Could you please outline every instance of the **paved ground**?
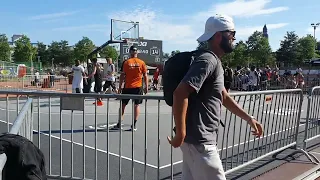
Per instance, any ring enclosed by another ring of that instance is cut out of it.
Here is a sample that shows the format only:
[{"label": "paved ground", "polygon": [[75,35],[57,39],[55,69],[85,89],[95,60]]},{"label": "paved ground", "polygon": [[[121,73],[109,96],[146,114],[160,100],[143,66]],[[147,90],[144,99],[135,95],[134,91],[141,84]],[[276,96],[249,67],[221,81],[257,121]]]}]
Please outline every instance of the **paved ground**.
[{"label": "paved ground", "polygon": [[[48,173],[50,169],[52,174],[59,175],[61,170],[63,176],[70,176],[73,168],[73,175],[77,177],[83,177],[83,163],[85,158],[85,178],[91,178],[106,179],[107,171],[107,159],[110,167],[109,174],[110,179],[118,179],[120,171],[123,179],[130,179],[133,162],[135,179],[143,179],[145,171],[149,179],[166,179],[171,173],[171,162],[174,162],[173,172],[178,175],[181,171],[181,153],[179,149],[172,149],[167,142],[166,137],[172,133],[171,114],[171,109],[163,102],[148,100],[147,105],[147,113],[145,113],[145,103],[141,107],[141,114],[138,124],[138,131],[134,132],[134,162],[132,158],[132,132],[125,131],[130,127],[132,119],[132,105],[127,106],[124,123],[124,131],[106,131],[108,127],[114,125],[118,120],[118,112],[119,102],[111,98],[107,107],[107,100],[104,106],[95,108],[92,99],[86,99],[84,112],[75,111],[72,119],[72,112],[64,109],[60,117],[60,98],[51,98],[51,109],[48,98],[34,100],[34,129],[42,132],[39,143],[39,136],[35,134],[34,139],[46,156]],[[259,140],[255,140],[249,135],[250,129],[240,119],[236,121],[223,109],[222,114],[226,131],[220,130],[218,148],[227,147],[229,149],[221,151],[221,155],[225,162],[232,160],[231,163],[225,163],[225,170],[234,167],[239,163],[262,155],[274,148],[290,144],[294,130],[293,125],[295,117],[298,113],[296,95],[290,96],[272,96],[272,103],[266,101],[266,97],[256,100],[242,97],[234,99],[247,111],[254,115],[260,114],[258,117],[265,126],[265,137]],[[19,101],[10,99],[8,103],[10,111],[8,112],[11,123],[17,114],[17,109],[22,107],[24,100]],[[0,120],[7,121],[6,102],[2,100],[0,104]],[[306,97],[302,107],[302,120],[306,115]],[[261,143],[265,144],[265,148],[256,149]],[[49,143],[53,147],[49,153]],[[96,122],[98,130],[94,131]],[[121,139],[121,153],[120,149],[119,139]],[[241,154],[235,158],[234,154]],[[118,158],[120,153],[123,158]],[[98,149],[96,155],[94,149]],[[158,92],[153,95],[160,95]],[[63,165],[60,167],[60,160]],[[300,128],[304,128],[302,123]],[[62,147],[59,146],[62,141]],[[158,152],[158,143],[160,148]],[[106,155],[109,150],[109,156]],[[173,155],[171,160],[171,151]],[[121,159],[121,167],[119,164]]]}]

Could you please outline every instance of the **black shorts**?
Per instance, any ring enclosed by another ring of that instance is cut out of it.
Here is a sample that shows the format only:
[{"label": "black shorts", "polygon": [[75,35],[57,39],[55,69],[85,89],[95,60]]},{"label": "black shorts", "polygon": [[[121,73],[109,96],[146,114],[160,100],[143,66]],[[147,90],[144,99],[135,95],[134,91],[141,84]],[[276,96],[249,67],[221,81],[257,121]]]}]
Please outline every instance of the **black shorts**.
[{"label": "black shorts", "polygon": [[95,82],[94,90],[96,93],[100,93],[102,90],[102,81],[100,80],[97,81],[96,79]]},{"label": "black shorts", "polygon": [[115,82],[113,81],[105,81],[104,85],[103,86],[103,91],[106,91],[107,88],[110,88],[110,85],[115,91],[116,87]]},{"label": "black shorts", "polygon": [[[143,92],[142,87],[138,87],[140,88],[125,88],[122,90],[122,94],[126,94],[139,95],[143,95]],[[141,99],[135,99],[134,102],[135,105],[142,104],[143,100]],[[122,99],[122,104],[123,104],[127,105],[130,99]]]}]

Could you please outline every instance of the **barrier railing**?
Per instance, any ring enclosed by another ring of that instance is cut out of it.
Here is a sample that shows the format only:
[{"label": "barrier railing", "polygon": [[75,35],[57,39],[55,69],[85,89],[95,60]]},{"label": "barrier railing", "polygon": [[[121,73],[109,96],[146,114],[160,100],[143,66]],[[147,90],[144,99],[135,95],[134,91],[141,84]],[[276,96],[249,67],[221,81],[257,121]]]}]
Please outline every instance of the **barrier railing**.
[{"label": "barrier railing", "polygon": [[309,92],[308,99],[307,114],[305,126],[304,145],[304,149],[308,148],[307,147],[307,142],[308,142],[315,139],[320,137],[320,123],[319,125],[320,119],[320,86],[318,86],[313,88],[312,88],[310,94]]},{"label": "barrier railing", "polygon": [[[107,94],[103,95],[93,94],[74,94],[43,92],[20,92],[0,91],[0,94],[6,94],[7,102],[0,102],[0,107],[4,104],[11,104],[17,100],[7,97],[10,96],[27,96],[34,99],[33,117],[35,130],[33,141],[41,150],[46,157],[46,161],[48,177],[54,179],[161,179],[165,178],[172,179],[176,173],[181,172],[182,155],[180,150],[173,149],[166,140],[166,136],[173,136],[173,118],[171,108],[164,103],[162,96],[145,95],[141,96],[135,95],[123,95]],[[310,161],[317,163],[304,150],[297,148],[297,135],[299,131],[303,94],[302,90],[296,89],[288,90],[264,91],[254,92],[236,93],[230,94],[248,113],[256,117],[263,124],[265,132],[264,136],[260,138],[254,138],[247,123],[225,109],[222,112],[222,121],[224,125],[219,127],[218,144],[220,155],[226,174],[234,172],[268,156],[276,154],[285,150],[291,148],[306,155]],[[121,121],[122,99],[138,99],[144,102],[140,105],[141,113],[137,123],[138,131],[128,131],[136,119],[134,115],[135,109],[133,102],[129,103]],[[97,98],[103,98],[104,106],[100,107],[93,105]],[[15,106],[6,106],[8,116],[15,112]],[[122,130],[112,129],[118,123],[123,123]],[[20,102],[25,101],[21,98]]]},{"label": "barrier railing", "polygon": [[250,114],[256,117],[263,125],[265,134],[261,138],[256,138],[251,135],[250,126],[243,120],[237,117],[229,111],[225,111],[224,121],[225,127],[220,130],[218,142],[218,147],[221,148],[220,155],[226,174],[229,174],[247,166],[268,156],[274,155],[287,149],[290,148],[297,150],[294,153],[300,152],[307,156],[310,161],[314,162],[307,152],[301,149],[296,148],[298,130],[300,125],[301,109],[303,98],[303,93],[301,89],[291,89],[289,90],[283,90],[237,93],[232,93],[231,95],[238,104]]},{"label": "barrier railing", "polygon": [[[32,112],[33,112],[32,108],[32,104],[33,100],[32,99],[28,99],[25,103],[18,115],[14,121],[13,124],[7,121],[7,125],[12,124],[12,126],[9,132],[9,134],[17,134],[22,136],[25,137],[31,141],[33,140],[33,116]],[[7,157],[5,153],[1,154],[0,155],[0,180],[2,179],[2,172],[7,160]]]}]

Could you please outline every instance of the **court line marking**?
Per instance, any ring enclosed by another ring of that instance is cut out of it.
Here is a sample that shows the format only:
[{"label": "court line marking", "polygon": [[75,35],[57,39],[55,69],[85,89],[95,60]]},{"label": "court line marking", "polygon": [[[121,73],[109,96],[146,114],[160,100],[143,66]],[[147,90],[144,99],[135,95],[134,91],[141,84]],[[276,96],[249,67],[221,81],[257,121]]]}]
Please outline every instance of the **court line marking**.
[{"label": "court line marking", "polygon": [[[275,132],[264,136],[260,138],[252,139],[248,141],[244,142],[242,142],[239,144],[232,145],[227,147],[227,148],[218,149],[218,152],[222,150],[224,150],[236,147],[242,145],[246,143],[250,143],[256,140],[263,139],[273,135],[278,134],[292,129],[295,127],[290,127],[292,128],[288,128],[284,130]],[[166,168],[171,166],[171,163],[160,167],[159,169],[161,169]],[[184,161],[180,160],[182,161],[178,161],[172,164],[172,166],[182,163]],[[304,124],[300,124],[299,127],[302,126],[304,126]]]},{"label": "court line marking", "polygon": [[[62,140],[66,142],[75,144],[81,146],[86,146],[84,147],[88,148],[92,150],[95,150],[95,148],[88,145],[84,145],[80,143],[76,142],[70,142],[72,141],[67,139],[61,138],[61,140]],[[117,157],[120,157],[118,154],[110,152],[104,151],[106,150],[98,149],[97,147],[97,151],[107,154]],[[134,159],[133,162],[135,162],[139,164],[145,165],[145,163],[141,161],[137,160]],[[146,166],[150,166],[149,167],[157,169],[158,167],[154,165],[146,163]],[[122,160],[123,159],[127,160],[132,161],[132,158],[130,158],[125,156],[121,156]],[[50,135],[45,133],[41,133],[40,131],[40,133],[36,130],[33,130],[33,131],[38,133],[38,134],[42,134],[50,137]],[[56,139],[60,140],[60,138],[60,137],[55,136],[51,135],[51,137]],[[1,120],[0,121],[0,122],[5,123],[7,123],[7,121]],[[11,125],[14,124],[9,122],[10,126]]]},{"label": "court line marking", "polygon": [[[227,148],[222,148],[222,150],[229,149],[233,147],[238,147],[236,146],[242,145],[246,143],[250,143],[254,141],[255,139],[252,139],[251,140],[244,142],[239,143],[241,144],[236,144],[232,146],[228,146]],[[277,131],[277,132],[269,134],[261,138],[266,138],[275,134],[277,134],[282,132],[284,131]],[[159,169],[161,169],[166,168],[171,166],[171,162],[170,164],[164,165],[159,167]],[[179,161],[172,163],[172,166],[179,164],[183,162],[181,159],[180,161]],[[146,165],[153,168],[157,169],[158,167],[154,165],[150,164],[147,163]],[[121,158],[131,161],[132,161],[132,159],[125,156],[121,156]],[[115,153],[109,152],[109,154],[114,156],[119,157],[119,155]],[[145,163],[141,161],[135,160],[133,160],[135,162],[144,165]],[[108,152],[104,150],[98,149],[96,150],[107,154]],[[95,150],[95,148],[87,145],[84,147]],[[72,142],[75,144],[80,146],[84,146],[83,144],[75,142]],[[67,142],[72,143],[70,140],[62,138],[62,140]],[[58,137],[53,135],[50,136],[60,140],[60,137]],[[44,135],[49,136],[49,134],[43,133],[40,132],[39,134],[43,134]],[[289,128],[284,130],[285,131],[287,131],[292,129],[293,127]],[[0,122],[7,123],[6,121],[0,120]],[[300,124],[299,127],[302,126],[304,126],[304,124]],[[5,110],[1,108],[0,108],[0,110]],[[15,111],[16,113],[16,110],[12,110],[10,111]],[[37,132],[39,131],[34,130],[33,131]],[[218,149],[218,151],[221,151],[221,149]],[[8,123],[11,124],[12,126],[12,123]],[[260,140],[258,139],[256,139],[256,140]],[[36,111],[35,113],[37,113]]]}]

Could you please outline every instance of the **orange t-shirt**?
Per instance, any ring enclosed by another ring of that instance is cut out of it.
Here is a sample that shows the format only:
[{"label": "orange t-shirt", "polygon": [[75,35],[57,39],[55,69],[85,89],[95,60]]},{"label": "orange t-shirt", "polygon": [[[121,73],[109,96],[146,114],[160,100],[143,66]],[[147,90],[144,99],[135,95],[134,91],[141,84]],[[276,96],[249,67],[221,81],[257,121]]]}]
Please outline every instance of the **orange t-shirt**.
[{"label": "orange t-shirt", "polygon": [[142,80],[143,74],[147,72],[147,68],[145,62],[138,58],[131,58],[123,62],[122,71],[124,74],[125,72],[125,88],[135,88],[142,87]]}]

